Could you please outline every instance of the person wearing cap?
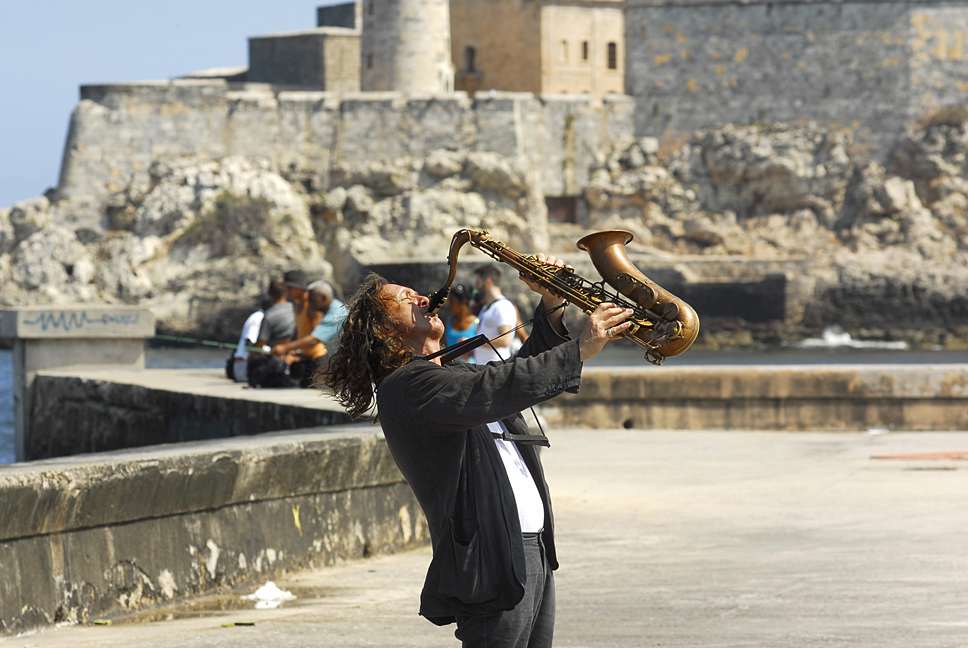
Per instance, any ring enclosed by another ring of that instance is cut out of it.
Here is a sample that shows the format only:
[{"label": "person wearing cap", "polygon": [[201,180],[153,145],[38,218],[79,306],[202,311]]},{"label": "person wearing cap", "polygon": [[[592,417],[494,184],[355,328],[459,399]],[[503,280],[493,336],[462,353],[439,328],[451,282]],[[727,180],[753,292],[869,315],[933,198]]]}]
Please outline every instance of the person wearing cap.
[{"label": "person wearing cap", "polygon": [[326,354],[326,348],[318,339],[312,338],[312,333],[323,317],[323,313],[313,310],[309,303],[309,280],[305,272],[297,269],[284,273],[283,284],[286,288],[288,300],[292,303],[293,307],[296,332],[293,341],[286,344],[273,345],[271,354],[280,357],[289,364],[291,377],[294,383],[304,387],[310,386],[316,366],[315,361]]},{"label": "person wearing cap", "polygon": [[[297,366],[295,371],[299,372],[301,387],[311,387],[313,373],[325,368],[327,356],[335,350],[338,343],[339,327],[346,318],[346,310],[343,302],[336,298],[330,284],[320,279],[308,284],[308,319],[312,321],[319,319],[319,323],[309,334],[286,343],[281,343],[272,348],[271,353],[284,359],[292,365],[301,361],[308,364]],[[321,355],[311,355],[321,348]]]}]

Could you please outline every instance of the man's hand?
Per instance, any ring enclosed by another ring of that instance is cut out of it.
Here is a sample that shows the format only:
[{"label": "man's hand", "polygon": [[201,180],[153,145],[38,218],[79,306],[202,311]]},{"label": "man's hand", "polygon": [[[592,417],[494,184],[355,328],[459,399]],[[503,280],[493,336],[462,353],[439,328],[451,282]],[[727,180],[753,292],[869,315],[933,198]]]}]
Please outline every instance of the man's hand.
[{"label": "man's hand", "polygon": [[601,304],[591,313],[584,329],[579,338],[580,358],[584,361],[598,354],[607,342],[616,338],[631,327],[632,323],[629,319],[633,313],[633,310],[619,307],[611,303],[606,302]]},{"label": "man's hand", "polygon": [[[564,298],[559,296],[553,295],[547,288],[536,283],[529,277],[522,274],[520,277],[529,287],[534,292],[542,296],[542,304],[545,310],[550,310],[560,305],[565,302]],[[567,267],[561,260],[550,255],[546,255],[538,252],[535,256],[538,261],[557,268],[563,267]]]},{"label": "man's hand", "polygon": [[288,351],[288,345],[285,343],[279,343],[271,348],[270,354],[274,356],[281,356],[285,355]]}]

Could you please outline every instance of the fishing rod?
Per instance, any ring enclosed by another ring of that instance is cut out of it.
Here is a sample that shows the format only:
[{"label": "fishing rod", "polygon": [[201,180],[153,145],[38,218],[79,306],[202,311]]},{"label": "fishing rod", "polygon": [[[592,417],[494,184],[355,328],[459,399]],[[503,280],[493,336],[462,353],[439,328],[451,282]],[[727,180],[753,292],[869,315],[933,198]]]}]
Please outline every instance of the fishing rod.
[{"label": "fishing rod", "polygon": [[[162,335],[154,335],[152,339],[214,347],[222,349],[239,349],[238,343],[227,343],[223,342],[190,338]],[[269,353],[272,348],[267,345],[262,347],[250,346],[243,346],[242,349],[248,351],[258,353]]]}]

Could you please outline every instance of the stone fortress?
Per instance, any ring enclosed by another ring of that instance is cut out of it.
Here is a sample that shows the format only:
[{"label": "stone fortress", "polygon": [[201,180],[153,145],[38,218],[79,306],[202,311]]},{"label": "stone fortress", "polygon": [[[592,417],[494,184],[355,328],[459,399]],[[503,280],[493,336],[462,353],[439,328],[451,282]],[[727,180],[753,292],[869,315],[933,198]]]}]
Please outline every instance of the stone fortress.
[{"label": "stone fortress", "polygon": [[[798,339],[838,324],[856,336],[904,339],[921,346],[963,344],[968,274],[968,201],[964,37],[968,32],[968,3],[954,0],[897,2],[660,0],[367,0],[318,10],[317,28],[250,38],[248,68],[206,70],[170,80],[84,86],[71,121],[58,186],[44,196],[0,211],[0,302],[13,304],[103,301],[146,304],[158,315],[160,328],[230,338],[270,273],[297,266],[350,287],[364,268],[410,265],[432,290],[451,235],[459,227],[486,228],[516,249],[574,254],[574,240],[590,229],[622,228],[636,235],[628,250],[642,271],[695,306],[703,319],[702,345]],[[594,273],[585,257],[569,257],[586,277]]]}]

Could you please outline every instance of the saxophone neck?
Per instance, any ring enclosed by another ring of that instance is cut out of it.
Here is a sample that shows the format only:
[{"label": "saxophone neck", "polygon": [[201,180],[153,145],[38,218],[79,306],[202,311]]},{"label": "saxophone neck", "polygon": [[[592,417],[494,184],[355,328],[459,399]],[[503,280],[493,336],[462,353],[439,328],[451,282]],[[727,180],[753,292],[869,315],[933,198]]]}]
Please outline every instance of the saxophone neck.
[{"label": "saxophone neck", "polygon": [[448,256],[449,270],[449,274],[444,286],[434,293],[429,297],[428,314],[436,313],[446,300],[449,294],[451,286],[456,276],[459,252],[463,245],[470,241],[475,233],[467,229],[463,229],[456,232],[452,239]]}]

